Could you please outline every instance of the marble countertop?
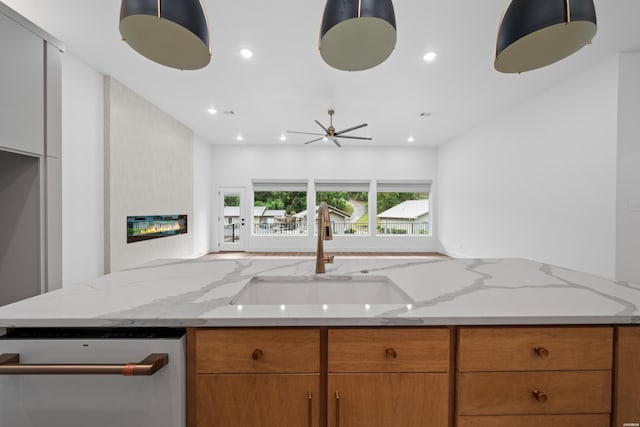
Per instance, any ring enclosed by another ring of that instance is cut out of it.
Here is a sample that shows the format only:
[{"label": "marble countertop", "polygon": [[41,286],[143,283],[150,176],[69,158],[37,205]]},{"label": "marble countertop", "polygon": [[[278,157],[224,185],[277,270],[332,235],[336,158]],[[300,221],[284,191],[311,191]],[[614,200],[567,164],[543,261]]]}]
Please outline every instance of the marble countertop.
[{"label": "marble countertop", "polygon": [[381,304],[231,305],[231,301],[253,276],[314,276],[315,259],[307,257],[292,258],[217,260],[168,260],[103,276],[93,281],[68,287],[5,306],[0,308],[0,327],[124,327],[147,326],[195,327],[210,326],[328,326],[393,325],[620,324],[640,323],[640,286],[523,259],[376,258],[336,258],[334,264],[327,264],[327,275],[368,277],[385,275],[412,299],[411,303]]}]

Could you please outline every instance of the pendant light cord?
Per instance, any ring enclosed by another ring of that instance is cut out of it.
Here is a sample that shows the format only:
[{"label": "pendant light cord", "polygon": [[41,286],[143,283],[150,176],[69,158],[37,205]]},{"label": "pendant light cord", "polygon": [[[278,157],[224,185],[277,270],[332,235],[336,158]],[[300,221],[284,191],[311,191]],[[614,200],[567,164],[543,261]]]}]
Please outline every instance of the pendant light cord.
[{"label": "pendant light cord", "polygon": [[568,25],[571,21],[571,11],[570,0],[566,0],[567,19],[567,23]]}]

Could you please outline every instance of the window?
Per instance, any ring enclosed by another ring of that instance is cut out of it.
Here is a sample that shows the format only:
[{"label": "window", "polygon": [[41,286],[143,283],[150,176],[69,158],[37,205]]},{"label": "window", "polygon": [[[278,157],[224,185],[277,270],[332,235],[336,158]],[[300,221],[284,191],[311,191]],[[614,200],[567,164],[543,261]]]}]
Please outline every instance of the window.
[{"label": "window", "polygon": [[308,235],[306,214],[307,208],[307,181],[263,181],[253,180],[253,206],[252,235],[280,235]]},{"label": "window", "polygon": [[324,202],[328,203],[332,228],[334,235],[341,235],[358,236],[369,235],[368,212],[369,181],[353,181],[349,182],[339,181],[320,180],[315,182],[316,198],[316,212],[320,202]]},{"label": "window", "polygon": [[409,182],[383,181],[377,183],[376,214],[376,235],[429,235],[430,202],[429,198],[430,182]]}]

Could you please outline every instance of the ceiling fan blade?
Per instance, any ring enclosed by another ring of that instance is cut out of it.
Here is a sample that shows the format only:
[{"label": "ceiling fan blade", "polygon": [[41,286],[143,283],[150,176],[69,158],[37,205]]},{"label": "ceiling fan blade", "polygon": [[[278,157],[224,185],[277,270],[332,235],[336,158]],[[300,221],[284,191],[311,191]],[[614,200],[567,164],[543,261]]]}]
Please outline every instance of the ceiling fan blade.
[{"label": "ceiling fan blade", "polygon": [[306,132],[290,131],[286,131],[289,133],[299,134],[314,135],[320,135],[325,136],[325,134],[315,133]]},{"label": "ceiling fan blade", "polygon": [[324,137],[321,137],[319,138],[305,142],[304,144],[309,144],[316,141],[324,139]]},{"label": "ceiling fan blade", "polygon": [[338,136],[343,133],[349,132],[360,128],[368,126],[367,122],[350,128],[345,129],[335,133],[335,134],[333,135]]},{"label": "ceiling fan blade", "polygon": [[341,148],[341,145],[336,138],[331,138],[331,140],[335,143],[338,148]]},{"label": "ceiling fan blade", "polygon": [[353,136],[339,135],[335,135],[335,137],[340,138],[356,139],[361,140],[372,140],[372,138],[370,137],[363,137]]},{"label": "ceiling fan blade", "polygon": [[327,134],[329,133],[328,129],[322,125],[319,121],[315,120],[314,120],[325,132]]}]

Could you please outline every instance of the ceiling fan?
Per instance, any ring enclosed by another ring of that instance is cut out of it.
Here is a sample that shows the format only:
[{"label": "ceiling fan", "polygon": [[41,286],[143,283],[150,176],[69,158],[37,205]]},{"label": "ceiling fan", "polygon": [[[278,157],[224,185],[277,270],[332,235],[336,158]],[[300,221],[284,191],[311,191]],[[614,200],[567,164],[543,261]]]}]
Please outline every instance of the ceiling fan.
[{"label": "ceiling fan", "polygon": [[330,126],[327,128],[318,121],[314,120],[325,132],[324,134],[316,133],[292,131],[287,131],[290,133],[312,135],[321,135],[317,138],[306,142],[303,144],[309,144],[316,141],[323,140],[330,140],[335,143],[337,147],[341,147],[341,145],[337,138],[342,138],[364,140],[372,140],[372,138],[368,137],[350,136],[344,135],[345,133],[368,126],[369,124],[365,123],[342,130],[336,133],[332,123],[332,118],[335,111],[331,109],[327,111],[330,117]]}]

